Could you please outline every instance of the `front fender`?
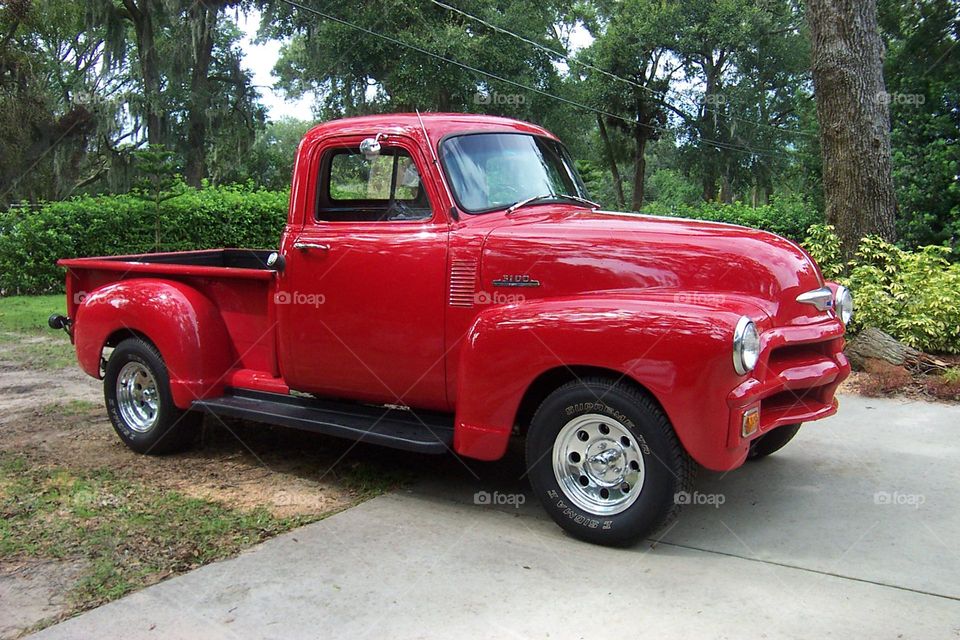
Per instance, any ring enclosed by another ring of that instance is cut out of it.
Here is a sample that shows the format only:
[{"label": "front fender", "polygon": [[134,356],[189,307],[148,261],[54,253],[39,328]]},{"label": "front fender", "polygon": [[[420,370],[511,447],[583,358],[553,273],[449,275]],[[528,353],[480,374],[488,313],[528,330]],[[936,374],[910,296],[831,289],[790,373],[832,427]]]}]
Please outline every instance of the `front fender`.
[{"label": "front fender", "polygon": [[99,377],[102,350],[111,336],[120,331],[130,331],[143,335],[157,347],[168,369],[174,402],[181,409],[189,408],[194,400],[223,394],[225,373],[235,359],[220,312],[207,297],[192,287],[176,281],[135,278],[107,285],[87,295],[79,305],[74,320],[75,347],[80,366],[89,375]]},{"label": "front fender", "polygon": [[738,318],[745,313],[763,322],[757,306],[745,301],[718,297],[705,303],[700,297],[661,292],[638,296],[605,295],[594,297],[545,299],[492,308],[481,313],[470,328],[459,358],[455,450],[465,456],[492,461],[504,454],[525,391],[542,374],[555,368],[596,367],[613,371],[645,387],[663,407],[684,447],[695,460],[712,468],[735,465],[743,452],[726,450],[728,415],[725,397],[741,380],[732,367],[732,337]]}]

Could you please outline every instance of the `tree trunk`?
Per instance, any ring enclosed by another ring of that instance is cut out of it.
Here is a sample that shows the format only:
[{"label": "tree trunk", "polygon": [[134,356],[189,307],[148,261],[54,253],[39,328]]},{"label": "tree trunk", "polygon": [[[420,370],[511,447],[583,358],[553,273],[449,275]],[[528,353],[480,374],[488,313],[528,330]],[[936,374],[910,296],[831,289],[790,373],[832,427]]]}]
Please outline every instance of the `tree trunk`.
[{"label": "tree trunk", "polygon": [[715,202],[718,198],[718,183],[720,176],[721,151],[711,143],[703,142],[703,139],[717,140],[722,99],[720,81],[726,53],[722,51],[715,60],[711,48],[703,57],[702,68],[705,84],[703,103],[698,124],[699,134],[701,138],[700,158],[701,164],[702,198],[707,202]]},{"label": "tree trunk", "polygon": [[597,117],[598,128],[604,147],[612,178],[617,207],[622,210],[625,205],[622,180],[613,150],[604,121],[602,116],[598,114]]},{"label": "tree trunk", "polygon": [[845,352],[854,370],[866,370],[869,360],[881,360],[890,364],[922,372],[947,369],[948,364],[925,353],[900,342],[888,334],[874,327],[867,327],[859,333],[846,345]]},{"label": "tree trunk", "polygon": [[878,29],[876,0],[808,0],[807,11],[812,43],[811,60],[820,131],[827,222],[836,227],[845,260],[852,258],[862,237],[874,234],[893,241],[895,235],[894,220],[896,203],[891,171],[889,97],[885,90],[882,69],[884,48]]},{"label": "tree trunk", "polygon": [[123,4],[134,27],[137,45],[137,55],[141,70],[141,77],[143,84],[143,94],[145,105],[145,117],[147,128],[147,140],[150,145],[161,145],[164,140],[164,123],[160,104],[161,88],[161,79],[159,57],[156,48],[153,18],[154,8],[149,0],[145,0],[139,5],[133,0],[123,0]]},{"label": "tree trunk", "polygon": [[632,199],[632,211],[638,211],[642,209],[645,189],[645,149],[649,134],[647,130],[643,127],[637,126],[635,132],[634,181]]},{"label": "tree trunk", "polygon": [[206,157],[207,115],[211,98],[209,71],[219,11],[219,4],[205,0],[197,0],[191,4],[189,15],[192,31],[193,65],[191,76],[190,106],[188,112],[188,127],[185,180],[190,185],[198,189],[207,175]]}]

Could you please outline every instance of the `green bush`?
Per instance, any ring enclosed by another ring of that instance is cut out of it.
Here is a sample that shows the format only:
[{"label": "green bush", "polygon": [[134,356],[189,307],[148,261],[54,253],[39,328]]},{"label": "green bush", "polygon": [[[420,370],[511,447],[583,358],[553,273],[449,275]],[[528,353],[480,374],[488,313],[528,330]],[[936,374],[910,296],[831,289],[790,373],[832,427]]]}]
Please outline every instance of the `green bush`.
[{"label": "green bush", "polygon": [[841,278],[844,272],[844,265],[842,261],[841,246],[840,240],[834,231],[834,226],[822,224],[814,224],[807,230],[807,234],[802,243],[803,247],[818,264],[824,277],[829,280],[836,281]]},{"label": "green bush", "polygon": [[718,203],[702,203],[697,205],[665,204],[656,201],[645,207],[642,212],[647,214],[707,220],[729,223],[770,231],[798,242],[803,240],[809,227],[814,224],[822,222],[822,215],[811,205],[796,195],[786,195],[773,198],[769,204],[755,207],[740,201],[728,204]]},{"label": "green bush", "polygon": [[927,246],[914,251],[903,250],[879,238],[869,237],[862,240],[854,260],[844,265],[840,260],[839,241],[829,226],[819,225],[811,228],[804,246],[819,263],[824,274],[847,286],[854,295],[856,314],[851,330],[855,331],[861,327],[874,326],[892,335],[908,345],[929,352],[960,353],[960,263],[950,261],[951,248],[941,246]]},{"label": "green bush", "polygon": [[[64,284],[64,271],[54,265],[59,258],[225,247],[269,248],[275,247],[286,220],[288,192],[257,190],[248,184],[190,189],[157,205],[147,197],[133,194],[105,196],[84,196],[65,201],[48,203],[38,210],[12,210],[0,216],[0,291],[3,295],[36,294],[62,291]],[[158,214],[161,233],[158,247],[155,232]]]}]

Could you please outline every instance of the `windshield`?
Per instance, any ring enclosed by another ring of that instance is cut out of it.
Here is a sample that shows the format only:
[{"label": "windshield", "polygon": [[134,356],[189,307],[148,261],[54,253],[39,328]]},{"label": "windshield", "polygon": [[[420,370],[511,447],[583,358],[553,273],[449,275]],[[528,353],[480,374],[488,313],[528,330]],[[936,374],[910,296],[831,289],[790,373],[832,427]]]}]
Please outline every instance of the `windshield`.
[{"label": "windshield", "polygon": [[483,213],[507,208],[525,199],[548,195],[563,195],[586,198],[585,189],[565,149],[558,142],[545,138],[526,134],[506,133],[460,135],[446,139],[441,146],[441,159],[458,204],[466,213]]}]

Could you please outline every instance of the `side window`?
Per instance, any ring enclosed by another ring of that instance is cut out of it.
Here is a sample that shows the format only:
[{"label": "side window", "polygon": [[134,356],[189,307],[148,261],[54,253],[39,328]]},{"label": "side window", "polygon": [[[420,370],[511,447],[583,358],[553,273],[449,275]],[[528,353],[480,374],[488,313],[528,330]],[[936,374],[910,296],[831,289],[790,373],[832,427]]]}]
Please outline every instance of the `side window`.
[{"label": "side window", "polygon": [[385,147],[378,155],[372,158],[365,157],[358,148],[341,148],[328,151],[321,162],[321,187],[318,196],[317,219],[325,221],[405,221],[429,219],[433,215],[419,172],[409,153],[400,148]]}]

